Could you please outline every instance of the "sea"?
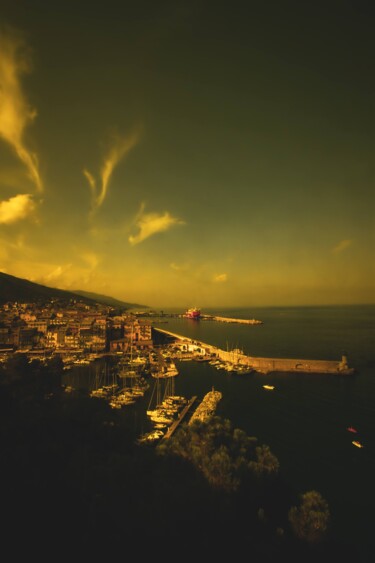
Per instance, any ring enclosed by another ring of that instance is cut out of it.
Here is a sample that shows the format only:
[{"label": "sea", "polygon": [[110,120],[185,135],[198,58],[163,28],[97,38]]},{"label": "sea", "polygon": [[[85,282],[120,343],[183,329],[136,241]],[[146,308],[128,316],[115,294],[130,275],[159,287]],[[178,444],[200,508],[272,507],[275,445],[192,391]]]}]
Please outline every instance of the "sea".
[{"label": "sea", "polygon": [[[332,515],[332,533],[338,541],[355,549],[358,554],[357,561],[369,562],[374,560],[375,547],[374,530],[375,486],[375,305],[355,306],[218,308],[202,310],[203,314],[232,318],[261,320],[261,324],[226,323],[209,320],[194,320],[170,315],[184,312],[176,309],[163,309],[163,314],[152,319],[153,328],[161,328],[227,350],[238,348],[250,356],[278,358],[340,360],[345,354],[349,366],[355,369],[354,375],[294,373],[253,373],[238,375],[217,369],[206,362],[176,361],[179,375],[174,378],[174,393],[189,398],[196,395],[200,401],[212,387],[222,392],[222,399],[218,404],[216,414],[230,420],[234,427],[243,429],[248,435],[257,437],[260,444],[267,444],[279,460],[281,475],[290,486],[301,493],[313,490],[319,491],[327,501]],[[151,381],[150,388],[144,397],[135,404],[124,407],[129,424],[134,430],[135,436],[151,430],[146,413],[153,391]],[[91,367],[79,368],[69,376],[69,382],[78,387],[87,376],[92,379],[95,373]],[[364,448],[357,448],[352,443],[353,439],[359,441]],[[263,384],[275,386],[273,390],[264,390]],[[348,432],[348,426],[356,429],[357,433]]]}]

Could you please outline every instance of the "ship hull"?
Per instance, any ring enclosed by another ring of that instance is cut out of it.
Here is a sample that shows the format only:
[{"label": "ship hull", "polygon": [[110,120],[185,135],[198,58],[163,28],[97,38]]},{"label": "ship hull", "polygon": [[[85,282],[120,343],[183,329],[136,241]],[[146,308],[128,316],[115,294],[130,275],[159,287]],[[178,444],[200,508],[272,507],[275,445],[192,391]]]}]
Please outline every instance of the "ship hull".
[{"label": "ship hull", "polygon": [[185,316],[186,318],[198,320],[199,319],[201,315],[201,311],[199,309],[195,308],[191,308],[186,311]]}]

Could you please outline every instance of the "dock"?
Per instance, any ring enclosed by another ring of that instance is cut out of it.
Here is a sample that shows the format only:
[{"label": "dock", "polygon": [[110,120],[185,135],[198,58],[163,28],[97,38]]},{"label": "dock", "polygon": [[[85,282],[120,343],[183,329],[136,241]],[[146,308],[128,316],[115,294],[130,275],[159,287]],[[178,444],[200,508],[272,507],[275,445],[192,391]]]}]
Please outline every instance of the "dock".
[{"label": "dock", "polygon": [[351,375],[355,373],[354,368],[349,367],[346,356],[344,354],[339,361],[329,360],[303,359],[294,358],[290,359],[284,358],[274,358],[249,356],[235,351],[226,351],[206,343],[196,341],[188,337],[158,328],[154,327],[154,329],[168,337],[193,344],[200,347],[205,353],[222,361],[231,363],[235,365],[245,366],[251,368],[255,371],[260,373],[267,374],[273,372],[307,373],[326,374]]},{"label": "dock", "polygon": [[198,396],[193,396],[185,406],[179,415],[179,416],[169,427],[167,431],[162,438],[163,440],[171,437],[190,409],[196,400]]},{"label": "dock", "polygon": [[211,320],[219,322],[234,323],[244,324],[255,325],[263,324],[263,321],[255,319],[246,319],[232,318],[217,316],[205,315],[201,315],[201,319],[204,320]]}]

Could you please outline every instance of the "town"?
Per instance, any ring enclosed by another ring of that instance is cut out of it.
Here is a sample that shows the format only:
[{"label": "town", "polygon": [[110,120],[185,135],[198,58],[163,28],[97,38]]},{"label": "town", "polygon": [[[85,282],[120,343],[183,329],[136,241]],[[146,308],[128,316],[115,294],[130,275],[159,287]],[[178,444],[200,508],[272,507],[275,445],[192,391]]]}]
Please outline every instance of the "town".
[{"label": "town", "polygon": [[3,359],[8,353],[19,352],[27,353],[33,356],[43,358],[56,352],[65,359],[72,356],[79,360],[97,357],[104,354],[128,351],[131,344],[138,351],[151,349],[153,345],[151,335],[151,323],[125,311],[117,311],[115,308],[97,303],[90,304],[82,300],[60,300],[52,298],[48,301],[39,303],[29,303],[9,302],[3,305],[0,311],[0,354]]}]

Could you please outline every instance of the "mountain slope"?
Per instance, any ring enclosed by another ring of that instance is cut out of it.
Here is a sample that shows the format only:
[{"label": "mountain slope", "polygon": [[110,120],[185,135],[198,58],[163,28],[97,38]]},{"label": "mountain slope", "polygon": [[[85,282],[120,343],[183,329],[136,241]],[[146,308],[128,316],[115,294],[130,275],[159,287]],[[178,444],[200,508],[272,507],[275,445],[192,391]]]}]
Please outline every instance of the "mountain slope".
[{"label": "mountain slope", "polygon": [[89,304],[99,303],[115,307],[128,308],[139,307],[139,305],[127,303],[108,297],[99,295],[94,293],[67,291],[38,284],[25,279],[16,277],[0,271],[0,305],[9,302],[35,302],[48,301],[52,298],[68,300],[74,299],[82,301]]},{"label": "mountain slope", "polygon": [[108,305],[112,307],[127,308],[127,309],[132,308],[148,308],[148,306],[144,305],[125,302],[109,296],[81,290],[74,290],[75,294],[80,296],[89,298],[97,302]]},{"label": "mountain slope", "polygon": [[[71,292],[38,284],[25,279],[16,277],[2,272],[0,272],[0,303],[5,303],[9,301],[28,302],[34,302],[44,300],[48,300],[52,298],[67,299],[67,300],[81,298],[72,292]],[[93,303],[92,299],[82,299],[88,303]]]}]

